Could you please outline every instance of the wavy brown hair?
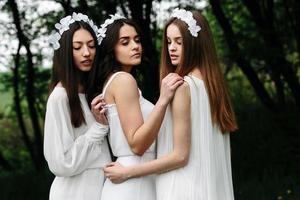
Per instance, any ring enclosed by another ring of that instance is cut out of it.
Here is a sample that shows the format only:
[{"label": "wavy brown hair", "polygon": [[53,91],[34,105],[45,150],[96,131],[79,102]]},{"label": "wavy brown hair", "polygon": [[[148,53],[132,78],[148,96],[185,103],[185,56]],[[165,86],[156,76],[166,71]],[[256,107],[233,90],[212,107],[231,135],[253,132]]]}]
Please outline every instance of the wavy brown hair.
[{"label": "wavy brown hair", "polygon": [[[204,16],[197,11],[193,11],[193,16],[197,23],[201,28],[197,37],[193,37],[189,31],[186,23],[177,18],[171,18],[166,24],[164,30],[160,71],[160,79],[164,78],[169,72],[175,72],[182,76],[188,75],[194,68],[198,68],[201,72],[209,98],[211,114],[213,123],[217,124],[222,132],[222,133],[235,131],[237,128],[236,118],[231,103],[227,87],[223,77],[216,51],[211,31],[208,23]],[[172,65],[168,51],[167,34],[167,29],[170,24],[173,24],[177,26],[182,36],[182,58],[178,66]]]},{"label": "wavy brown hair", "polygon": [[51,93],[59,81],[65,89],[68,97],[71,118],[71,122],[74,127],[79,127],[81,124],[86,123],[84,115],[78,93],[78,88],[81,84],[85,89],[88,75],[88,72],[83,72],[78,69],[75,65],[73,61],[73,45],[72,45],[74,33],[81,28],[87,30],[92,36],[95,42],[96,53],[92,68],[96,65],[98,55],[98,51],[97,38],[93,30],[88,23],[81,21],[76,21],[70,25],[70,29],[64,32],[59,40],[60,48],[54,51],[53,62],[52,75],[51,82],[49,87],[50,93]]}]

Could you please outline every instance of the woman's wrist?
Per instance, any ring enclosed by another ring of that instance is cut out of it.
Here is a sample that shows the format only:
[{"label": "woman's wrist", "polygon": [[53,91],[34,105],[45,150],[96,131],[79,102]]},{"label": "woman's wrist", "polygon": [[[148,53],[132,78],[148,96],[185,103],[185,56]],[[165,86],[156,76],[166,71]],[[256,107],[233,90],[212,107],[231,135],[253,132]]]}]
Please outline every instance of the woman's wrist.
[{"label": "woman's wrist", "polygon": [[168,103],[169,105],[169,100],[166,98],[160,96],[156,104],[157,105],[163,107],[167,107]]},{"label": "woman's wrist", "polygon": [[132,178],[136,177],[135,176],[135,170],[133,166],[129,166],[131,167],[127,167],[127,169],[124,175],[124,177],[126,180]]}]

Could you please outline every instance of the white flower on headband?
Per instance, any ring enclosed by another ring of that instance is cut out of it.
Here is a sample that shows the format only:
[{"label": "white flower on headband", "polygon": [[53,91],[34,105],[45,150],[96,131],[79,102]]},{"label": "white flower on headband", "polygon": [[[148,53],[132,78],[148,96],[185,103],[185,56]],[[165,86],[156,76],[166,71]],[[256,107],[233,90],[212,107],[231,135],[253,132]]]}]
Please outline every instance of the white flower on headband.
[{"label": "white flower on headband", "polygon": [[125,19],[125,17],[120,15],[117,13],[114,15],[110,15],[111,18],[110,19],[106,19],[105,21],[98,30],[97,39],[98,37],[98,44],[100,45],[103,40],[106,36],[107,26],[111,24],[116,20],[121,19]]},{"label": "white flower on headband", "polygon": [[177,8],[172,12],[171,17],[174,17],[179,19],[183,21],[188,25],[188,29],[193,37],[197,37],[198,35],[198,33],[201,29],[201,27],[197,25],[196,21],[193,17],[193,16],[192,12],[183,9],[179,9]]},{"label": "white flower on headband", "polygon": [[72,20],[72,18],[69,14],[69,16],[65,16],[67,17],[61,19],[60,22],[61,23],[56,23],[55,26],[55,28],[59,30],[59,34],[62,35],[63,32],[68,30],[69,28],[69,26],[70,24],[75,22],[73,18]]},{"label": "white flower on headband", "polygon": [[69,26],[76,21],[82,21],[88,23],[91,27],[97,36],[98,28],[94,23],[93,21],[88,18],[88,16],[81,13],[75,13],[75,12],[71,15],[69,15],[61,19],[60,22],[55,24],[55,28],[59,31],[57,32],[56,32],[49,37],[49,43],[53,45],[54,50],[56,50],[60,48],[59,40],[61,39],[61,35],[70,28]]},{"label": "white flower on headband", "polygon": [[88,16],[81,13],[78,13],[78,14],[74,12],[72,15],[72,18],[76,21],[81,21],[88,22],[89,19]]},{"label": "white flower on headband", "polygon": [[56,33],[52,34],[49,38],[49,43],[52,44],[52,45],[55,50],[59,49],[60,45],[58,41],[60,40],[61,36],[57,31]]}]

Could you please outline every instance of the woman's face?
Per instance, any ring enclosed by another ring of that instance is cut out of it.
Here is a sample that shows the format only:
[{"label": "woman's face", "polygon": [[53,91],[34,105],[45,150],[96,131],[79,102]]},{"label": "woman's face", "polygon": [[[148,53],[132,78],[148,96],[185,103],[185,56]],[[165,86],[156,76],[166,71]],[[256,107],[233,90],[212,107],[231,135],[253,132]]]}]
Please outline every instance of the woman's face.
[{"label": "woman's face", "polygon": [[167,28],[167,37],[168,51],[170,58],[172,64],[176,66],[180,63],[181,58],[182,54],[182,42],[183,44],[182,36],[178,28],[175,24],[170,24]]},{"label": "woman's face", "polygon": [[133,27],[129,25],[125,24],[120,28],[119,35],[119,39],[115,47],[115,53],[116,59],[122,66],[126,71],[131,69],[133,66],[141,64],[142,48],[140,40],[140,36],[137,33],[134,27]]},{"label": "woman's face", "polygon": [[91,34],[86,30],[82,28],[74,32],[73,37],[72,45],[73,49],[73,61],[78,69],[82,71],[90,71],[91,68],[94,61],[96,50],[95,42]]}]

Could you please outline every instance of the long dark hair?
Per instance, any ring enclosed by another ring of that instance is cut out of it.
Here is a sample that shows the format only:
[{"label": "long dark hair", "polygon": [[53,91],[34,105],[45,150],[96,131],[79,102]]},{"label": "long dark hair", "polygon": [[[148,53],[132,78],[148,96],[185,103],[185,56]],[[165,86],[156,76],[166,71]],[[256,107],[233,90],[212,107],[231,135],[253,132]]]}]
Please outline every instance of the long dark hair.
[{"label": "long dark hair", "polygon": [[53,62],[52,75],[51,82],[49,87],[50,93],[51,93],[59,81],[65,89],[67,94],[70,108],[71,120],[73,127],[79,127],[82,123],[86,123],[80,100],[78,94],[78,88],[81,84],[85,89],[88,76],[88,72],[83,72],[78,69],[75,65],[73,61],[73,45],[72,47],[73,37],[74,33],[81,28],[87,30],[92,36],[95,42],[96,47],[96,53],[92,68],[96,65],[97,61],[97,55],[99,51],[98,49],[97,40],[96,34],[88,23],[81,21],[77,21],[69,25],[70,29],[64,32],[59,40],[60,48],[54,51]]},{"label": "long dark hair", "polygon": [[[223,133],[236,130],[237,129],[237,125],[234,112],[230,100],[228,91],[219,63],[211,31],[208,23],[204,16],[199,13],[200,12],[193,11],[193,16],[197,23],[201,28],[197,37],[193,37],[189,31],[186,23],[177,18],[171,18],[166,24],[164,30],[163,45],[162,49],[160,70],[161,74],[161,79],[171,72],[175,72],[182,76],[189,74],[194,68],[198,68],[201,71],[209,98],[211,114],[213,123],[218,125]],[[183,41],[181,61],[177,67],[172,64],[169,56],[166,30],[171,23],[177,26],[182,36]]]},{"label": "long dark hair", "polygon": [[[122,70],[122,65],[116,60],[115,53],[115,48],[119,40],[119,34],[121,27],[126,24],[135,28],[136,31],[140,38],[141,43],[142,47],[144,46],[143,41],[141,30],[139,28],[132,20],[128,19],[118,19],[111,24],[107,26],[106,36],[101,43],[99,50],[100,51],[99,56],[99,63],[96,67],[91,69],[89,76],[87,88],[87,99],[90,104],[94,97],[102,93],[103,88],[106,81],[109,76],[113,73]],[[141,63],[145,63],[146,59],[144,55],[145,55],[144,48],[143,48],[142,54],[142,58]]]}]

